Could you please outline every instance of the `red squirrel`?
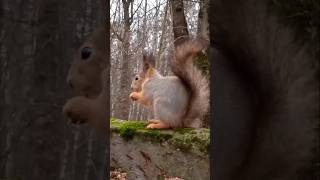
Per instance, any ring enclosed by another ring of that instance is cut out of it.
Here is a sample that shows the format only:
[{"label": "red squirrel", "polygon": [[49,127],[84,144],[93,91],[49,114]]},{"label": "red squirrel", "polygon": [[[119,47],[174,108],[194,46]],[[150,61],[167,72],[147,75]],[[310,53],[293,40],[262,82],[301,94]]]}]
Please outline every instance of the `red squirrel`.
[{"label": "red squirrel", "polygon": [[154,129],[161,129],[185,127],[199,128],[202,124],[201,121],[203,116],[207,113],[209,105],[209,93],[208,80],[194,64],[194,60],[197,53],[206,48],[208,44],[205,40],[199,39],[188,39],[181,43],[175,47],[174,56],[170,59],[171,67],[174,76],[162,76],[155,68],[155,58],[152,54],[144,52],[143,57],[143,68],[140,73],[135,76],[132,82],[131,87],[133,91],[130,95],[131,99],[140,103],[153,110],[154,118],[150,120],[147,128]]}]

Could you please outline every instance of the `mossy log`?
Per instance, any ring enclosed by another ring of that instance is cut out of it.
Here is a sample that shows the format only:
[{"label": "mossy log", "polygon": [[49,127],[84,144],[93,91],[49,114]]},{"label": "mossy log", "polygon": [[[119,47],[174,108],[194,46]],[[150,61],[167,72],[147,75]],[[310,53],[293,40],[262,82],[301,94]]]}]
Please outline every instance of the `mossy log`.
[{"label": "mossy log", "polygon": [[165,176],[170,176],[179,177],[185,179],[201,179],[205,180],[210,178],[209,167],[209,157],[210,131],[207,129],[194,129],[184,128],[172,130],[151,130],[145,129],[147,123],[143,121],[126,121],[115,119],[111,119],[111,137],[110,141],[111,147],[111,155],[110,157],[111,167],[119,167],[127,171],[129,179],[158,179]]}]

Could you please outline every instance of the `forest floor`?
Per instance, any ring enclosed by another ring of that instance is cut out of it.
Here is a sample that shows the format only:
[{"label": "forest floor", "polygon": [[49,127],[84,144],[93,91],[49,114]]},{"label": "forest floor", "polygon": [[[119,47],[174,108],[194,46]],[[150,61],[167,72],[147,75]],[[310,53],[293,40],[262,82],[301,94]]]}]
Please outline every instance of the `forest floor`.
[{"label": "forest floor", "polygon": [[[115,169],[111,171],[110,172],[110,180],[127,180],[127,174],[124,170],[120,169]],[[164,174],[163,180],[184,180],[184,179],[177,177],[173,177],[165,176]]]},{"label": "forest floor", "polygon": [[127,174],[126,172],[120,169],[115,169],[111,171],[110,172],[110,180],[126,180]]}]

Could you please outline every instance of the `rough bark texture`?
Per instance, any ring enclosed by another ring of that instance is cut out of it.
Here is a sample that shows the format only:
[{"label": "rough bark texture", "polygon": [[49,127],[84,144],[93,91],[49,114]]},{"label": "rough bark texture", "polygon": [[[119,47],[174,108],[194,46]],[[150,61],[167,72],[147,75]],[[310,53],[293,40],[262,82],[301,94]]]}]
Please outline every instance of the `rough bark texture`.
[{"label": "rough bark texture", "polygon": [[210,141],[209,136],[210,132],[206,129],[196,130],[180,129],[179,131],[165,130],[160,131],[154,130],[145,130],[144,128],[146,124],[139,122],[128,122],[116,120],[112,120],[111,125],[112,131],[110,144],[111,151],[110,162],[112,168],[120,168],[127,172],[127,179],[155,180],[160,179],[166,176],[182,178],[186,180],[210,180],[209,164],[208,147]]},{"label": "rough bark texture", "polygon": [[100,23],[103,15],[100,9],[102,3],[89,0],[83,1],[59,1],[51,0],[35,1],[31,0],[25,1],[5,0],[1,2],[1,12],[0,82],[0,173],[0,179],[23,179],[27,180],[42,179],[52,180],[63,179],[103,179],[107,173],[105,169],[106,153],[105,137],[99,137],[89,129],[78,127],[67,126],[66,122],[62,115],[61,110],[63,104],[69,94],[66,77],[73,54],[72,49],[77,47],[86,35],[95,26]]},{"label": "rough bark texture", "polygon": [[177,44],[181,42],[182,38],[183,38],[189,35],[188,31],[187,24],[185,17],[183,0],[171,0],[172,19],[173,25],[174,43],[175,44]]},{"label": "rough bark texture", "polygon": [[198,17],[198,35],[201,36],[207,40],[209,40],[209,25],[208,16],[209,0],[200,0],[199,4],[200,6]]}]

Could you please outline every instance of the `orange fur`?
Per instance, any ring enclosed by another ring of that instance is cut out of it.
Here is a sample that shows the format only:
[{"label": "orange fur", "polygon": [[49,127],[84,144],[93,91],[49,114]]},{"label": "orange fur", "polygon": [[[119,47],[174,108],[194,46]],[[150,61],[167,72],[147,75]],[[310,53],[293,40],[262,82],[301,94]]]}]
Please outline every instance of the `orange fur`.
[{"label": "orange fur", "polygon": [[[151,78],[155,76],[156,72],[156,69],[152,68],[149,68],[146,74],[146,78]],[[147,80],[148,79],[146,79],[146,80]]]},{"label": "orange fur", "polygon": [[145,99],[143,95],[143,91],[139,91],[141,92],[133,92],[130,94],[130,98],[133,100],[138,102],[146,106],[150,106],[150,102],[149,102]]},{"label": "orange fur", "polygon": [[171,126],[165,123],[160,120],[155,119],[151,119],[150,121],[149,119],[149,126],[148,124],[147,129],[169,129],[170,127]]},{"label": "orange fur", "polygon": [[[203,43],[201,39],[194,39],[186,42],[180,46],[175,48],[176,54],[170,61],[173,72],[176,77],[164,77],[159,74],[155,68],[155,57],[150,53],[144,52],[143,57],[143,65],[142,70],[135,77],[131,84],[131,88],[134,92],[129,95],[131,99],[146,106],[151,107],[154,113],[155,117],[159,121],[150,123],[146,128],[159,129],[183,127],[200,127],[201,125],[200,118],[207,112],[209,103],[209,95],[207,78],[203,76],[201,72],[197,67],[193,65],[194,57],[197,53],[206,48],[207,42]],[[168,99],[173,101],[166,102],[171,106],[167,107],[163,107],[167,104],[160,101],[159,107],[156,102],[160,99],[156,98],[164,98],[164,102]],[[171,108],[177,110],[177,112],[165,111]],[[152,81],[147,88],[145,83]],[[178,92],[180,96],[176,96]],[[167,92],[167,95],[162,93]],[[166,109],[163,111],[162,108]]]}]

